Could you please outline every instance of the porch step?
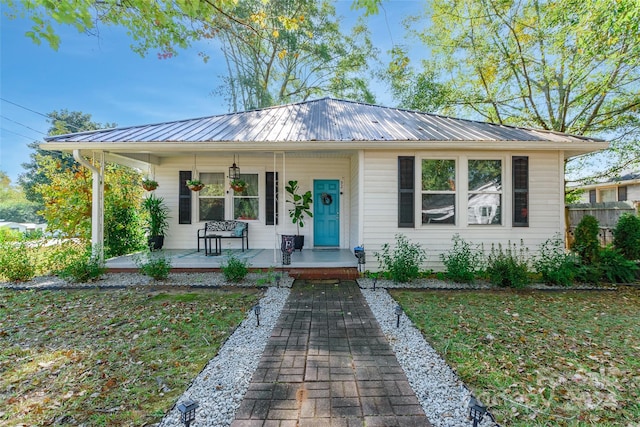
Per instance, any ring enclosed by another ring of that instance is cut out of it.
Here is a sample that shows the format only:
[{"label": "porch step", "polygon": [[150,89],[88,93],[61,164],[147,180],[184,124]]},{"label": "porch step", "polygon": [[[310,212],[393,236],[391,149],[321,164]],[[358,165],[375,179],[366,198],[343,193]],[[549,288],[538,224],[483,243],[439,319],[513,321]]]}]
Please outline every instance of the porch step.
[{"label": "porch step", "polygon": [[359,273],[357,267],[331,267],[329,268],[293,268],[288,270],[289,276],[298,279],[308,280],[327,279],[354,280],[359,277]]}]

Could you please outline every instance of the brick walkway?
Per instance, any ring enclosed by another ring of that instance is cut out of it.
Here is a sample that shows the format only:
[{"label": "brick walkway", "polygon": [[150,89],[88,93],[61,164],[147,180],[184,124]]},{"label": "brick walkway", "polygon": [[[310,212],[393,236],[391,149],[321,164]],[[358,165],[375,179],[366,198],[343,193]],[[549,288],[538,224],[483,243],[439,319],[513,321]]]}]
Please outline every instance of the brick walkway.
[{"label": "brick walkway", "polygon": [[282,427],[333,426],[386,426],[431,426],[379,326],[355,282],[343,281],[338,284],[330,283],[296,281],[264,352],[234,421],[232,427],[278,426]]}]

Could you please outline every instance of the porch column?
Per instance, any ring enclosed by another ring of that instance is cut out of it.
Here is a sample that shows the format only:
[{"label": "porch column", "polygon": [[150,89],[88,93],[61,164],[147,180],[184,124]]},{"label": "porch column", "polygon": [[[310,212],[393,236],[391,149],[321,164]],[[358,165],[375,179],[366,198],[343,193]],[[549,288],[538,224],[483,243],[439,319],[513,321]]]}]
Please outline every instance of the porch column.
[{"label": "porch column", "polygon": [[91,222],[92,232],[91,236],[92,254],[95,257],[102,263],[104,259],[104,194],[104,152],[101,151],[93,154],[98,156],[98,161],[100,164],[100,169],[97,168],[83,158],[78,149],[73,149],[73,158],[79,163],[92,171],[93,184],[92,189],[92,218]]}]

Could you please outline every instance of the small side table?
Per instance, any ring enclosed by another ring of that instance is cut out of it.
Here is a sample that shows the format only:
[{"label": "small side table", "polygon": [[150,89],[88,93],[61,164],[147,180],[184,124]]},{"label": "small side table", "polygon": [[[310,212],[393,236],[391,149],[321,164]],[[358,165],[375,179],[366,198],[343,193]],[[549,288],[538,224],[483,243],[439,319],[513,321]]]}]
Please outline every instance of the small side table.
[{"label": "small side table", "polygon": [[[205,237],[205,256],[217,256],[221,254],[221,235],[210,235]],[[215,250],[212,246],[212,239],[215,243]]]}]

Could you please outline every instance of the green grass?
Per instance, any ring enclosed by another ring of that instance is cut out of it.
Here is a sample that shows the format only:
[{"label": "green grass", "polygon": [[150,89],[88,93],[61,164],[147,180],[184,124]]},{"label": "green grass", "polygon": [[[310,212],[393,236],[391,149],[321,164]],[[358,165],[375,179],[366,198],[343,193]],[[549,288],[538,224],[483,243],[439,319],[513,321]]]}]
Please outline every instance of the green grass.
[{"label": "green grass", "polygon": [[391,291],[392,296],[402,305],[407,314],[421,330],[427,340],[447,361],[484,404],[488,405],[500,424],[506,426],[637,426],[640,418],[640,290],[626,289],[613,292],[532,292],[502,291],[498,292],[430,291]]},{"label": "green grass", "polygon": [[0,291],[0,425],[58,425],[124,426],[151,424],[159,421],[218,350],[221,345],[260,297],[262,292],[250,289],[238,289],[231,291],[217,290],[159,293],[131,290],[93,291]]}]

